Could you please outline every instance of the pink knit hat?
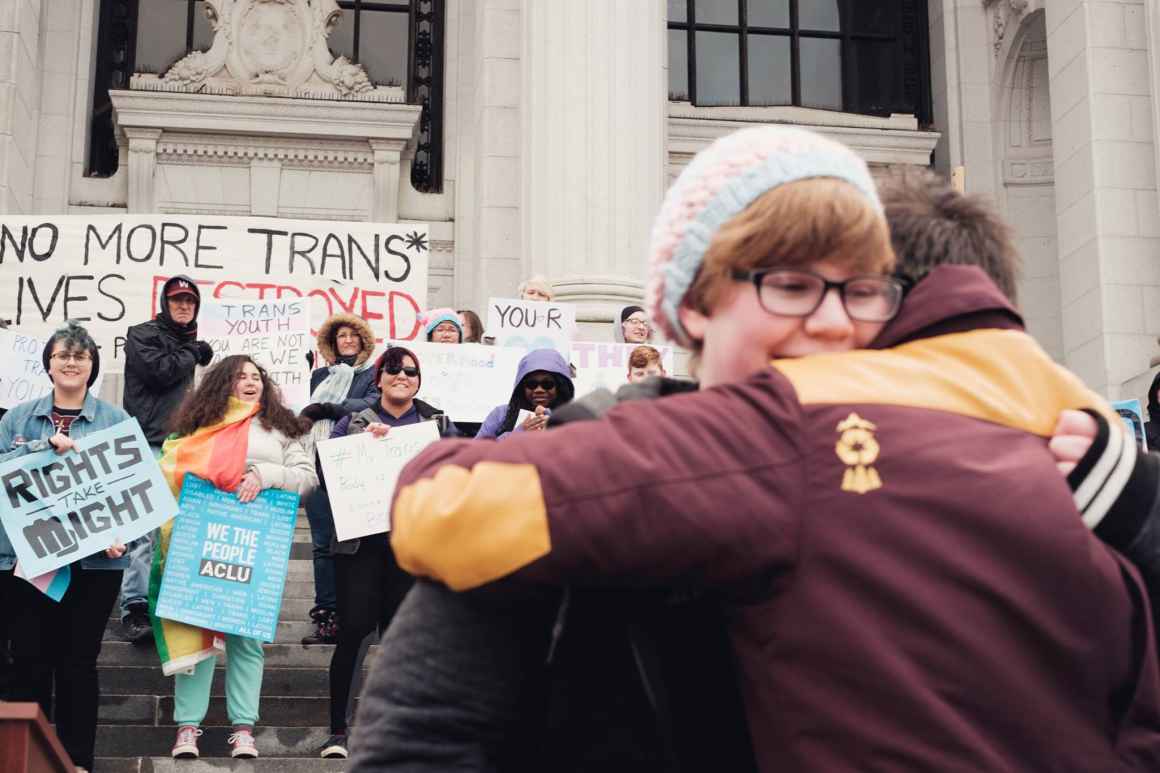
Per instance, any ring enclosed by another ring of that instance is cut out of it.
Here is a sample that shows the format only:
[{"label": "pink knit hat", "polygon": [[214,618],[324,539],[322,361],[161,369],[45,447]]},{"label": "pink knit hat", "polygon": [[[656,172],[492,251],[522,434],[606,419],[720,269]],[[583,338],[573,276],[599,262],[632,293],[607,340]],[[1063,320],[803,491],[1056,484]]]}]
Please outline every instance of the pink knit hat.
[{"label": "pink knit hat", "polygon": [[743,129],[719,139],[695,156],[670,188],[654,223],[651,237],[649,277],[644,297],[653,321],[666,337],[688,346],[690,342],[677,317],[677,311],[700,270],[706,251],[718,229],[766,192],[786,183],[807,179],[832,178],[847,181],[869,198],[877,209],[882,210],[874,182],[864,161],[846,146],[807,130],[783,125],[770,125]]}]

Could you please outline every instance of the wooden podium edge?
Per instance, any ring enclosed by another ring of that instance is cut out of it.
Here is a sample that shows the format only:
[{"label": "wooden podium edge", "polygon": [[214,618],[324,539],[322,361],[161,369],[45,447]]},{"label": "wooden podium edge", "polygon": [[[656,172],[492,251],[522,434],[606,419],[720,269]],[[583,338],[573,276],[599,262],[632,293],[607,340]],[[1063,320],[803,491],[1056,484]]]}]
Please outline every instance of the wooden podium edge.
[{"label": "wooden podium edge", "polygon": [[62,773],[73,773],[77,767],[72,763],[71,758],[64,749],[58,737],[37,703],[25,702],[8,702],[0,701],[0,723],[6,720],[29,721],[42,741],[54,752],[57,769]]}]

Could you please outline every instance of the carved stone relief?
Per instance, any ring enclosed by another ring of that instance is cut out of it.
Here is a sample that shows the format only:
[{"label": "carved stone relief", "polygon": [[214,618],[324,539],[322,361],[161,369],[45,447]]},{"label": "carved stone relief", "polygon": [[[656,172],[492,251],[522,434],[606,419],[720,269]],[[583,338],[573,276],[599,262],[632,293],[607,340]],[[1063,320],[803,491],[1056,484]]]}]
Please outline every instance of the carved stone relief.
[{"label": "carved stone relief", "polygon": [[992,44],[994,53],[997,58],[1003,49],[1009,31],[1017,28],[1022,18],[1043,7],[1044,0],[983,0],[983,5],[991,13],[992,27]]},{"label": "carved stone relief", "polygon": [[1046,36],[1043,13],[1020,22],[1024,28],[1010,55],[1013,59],[1009,86],[1005,95],[1006,131],[1004,177],[1007,183],[1031,183],[1050,182],[1054,176],[1050,90]]}]

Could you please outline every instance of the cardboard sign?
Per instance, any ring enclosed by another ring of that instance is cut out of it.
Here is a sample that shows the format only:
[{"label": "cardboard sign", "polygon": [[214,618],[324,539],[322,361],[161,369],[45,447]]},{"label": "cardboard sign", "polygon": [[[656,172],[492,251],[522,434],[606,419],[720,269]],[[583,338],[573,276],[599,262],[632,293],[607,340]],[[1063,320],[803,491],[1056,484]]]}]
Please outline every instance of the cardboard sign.
[{"label": "cardboard sign", "polygon": [[577,368],[577,376],[574,382],[576,399],[601,388],[614,392],[628,382],[628,360],[632,351],[639,346],[649,346],[660,352],[662,365],[667,376],[674,376],[674,354],[671,346],[661,346],[650,344],[632,344],[593,342],[574,342],[571,347],[570,362]]},{"label": "cardboard sign", "polygon": [[[482,422],[488,412],[498,405],[509,403],[519,362],[525,352],[519,349],[478,344],[441,344],[411,341],[398,343],[414,352],[419,359],[422,378],[417,397],[443,411],[455,422]],[[376,352],[376,358],[382,354],[385,347]]]},{"label": "cardboard sign", "polygon": [[1112,406],[1120,416],[1129,431],[1142,451],[1148,452],[1144,415],[1140,399],[1113,401]]},{"label": "cardboard sign", "polygon": [[576,306],[569,304],[491,298],[488,303],[487,335],[494,337],[496,346],[513,347],[526,351],[549,348],[555,349],[565,356],[569,354],[569,347],[576,334]]},{"label": "cardboard sign", "polygon": [[0,463],[0,520],[27,576],[38,576],[103,550],[117,543],[126,544],[158,527],[175,515],[178,509],[153,454],[135,419],[131,419],[76,440],[76,448],[63,456],[50,449]]},{"label": "cardboard sign", "polygon": [[314,339],[310,334],[309,303],[303,299],[288,299],[280,301],[211,301],[202,304],[199,314],[199,338],[208,342],[214,350],[214,358],[209,368],[228,355],[243,354],[251,356],[267,371],[272,381],[279,386],[285,404],[297,413],[309,403],[309,367],[305,357],[306,352],[313,349]]},{"label": "cardboard sign", "polygon": [[[40,398],[52,391],[52,383],[43,368],[42,355],[45,344],[52,334],[52,330],[7,329],[0,331],[0,361],[5,365],[0,370],[0,408],[9,409],[23,402]],[[104,367],[99,370],[96,379],[90,390],[94,395],[99,394],[103,381]]]},{"label": "cardboard sign", "polygon": [[156,215],[0,216],[0,287],[0,317],[19,327],[57,326],[68,318],[85,324],[102,348],[103,367],[110,372],[122,372],[125,329],[155,316],[162,284],[176,273],[191,276],[199,286],[203,300],[242,297],[253,301],[309,298],[311,319],[318,324],[332,313],[347,312],[366,319],[381,339],[411,340],[420,330],[418,315],[427,305],[429,246],[427,225],[289,220],[249,217]]},{"label": "cardboard sign", "polygon": [[439,438],[438,426],[432,420],[416,424],[392,428],[386,437],[379,439],[367,432],[320,442],[317,447],[327,486],[337,538],[341,541],[389,531],[389,510],[398,477],[406,463]]},{"label": "cardboard sign", "polygon": [[251,503],[241,504],[234,493],[223,492],[194,475],[185,475],[180,500],[180,511],[173,526],[156,612],[157,616],[220,632],[272,642],[275,637],[298,506],[298,494],[277,489],[265,489]]}]

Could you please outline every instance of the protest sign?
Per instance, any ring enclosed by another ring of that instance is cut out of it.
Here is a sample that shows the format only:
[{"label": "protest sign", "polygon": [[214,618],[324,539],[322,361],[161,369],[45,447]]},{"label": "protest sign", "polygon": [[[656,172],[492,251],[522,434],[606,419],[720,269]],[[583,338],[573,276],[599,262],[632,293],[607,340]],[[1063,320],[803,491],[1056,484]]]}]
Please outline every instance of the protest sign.
[{"label": "protest sign", "polygon": [[236,494],[221,491],[203,479],[187,474],[184,478],[177,517],[174,521],[155,615],[217,632],[274,641],[297,514],[298,494],[278,489],[265,489],[251,503],[239,503]]},{"label": "protest sign", "polygon": [[1135,439],[1142,451],[1148,451],[1144,416],[1140,399],[1113,401],[1112,406],[1120,416],[1128,430]]},{"label": "protest sign", "polygon": [[414,352],[419,359],[422,378],[417,397],[446,413],[455,422],[482,422],[489,411],[497,405],[509,403],[519,362],[524,352],[516,348],[490,346],[479,344],[441,344],[410,341],[398,343]]},{"label": "protest sign", "polygon": [[0,463],[0,521],[27,576],[35,577],[120,543],[125,544],[153,530],[174,516],[178,508],[136,420],[132,419],[75,440],[75,449],[61,456],[50,449]]},{"label": "protest sign", "polygon": [[320,442],[317,447],[326,482],[337,538],[341,541],[389,531],[389,509],[398,477],[406,463],[416,456],[426,447],[439,439],[438,427],[432,420],[416,424],[391,428],[387,436],[380,439],[367,432]]},{"label": "protest sign", "polygon": [[[40,398],[52,391],[52,383],[43,368],[42,352],[53,331],[41,330],[8,329],[0,331],[0,361],[5,365],[0,371],[0,408],[9,409],[22,402]],[[103,367],[90,390],[93,394],[99,394],[103,380]]]},{"label": "protest sign", "polygon": [[225,357],[237,354],[249,355],[265,369],[274,383],[279,386],[285,404],[297,412],[309,403],[309,368],[304,354],[314,348],[314,340],[310,333],[309,304],[305,299],[287,299],[280,301],[207,301],[201,305],[198,322],[199,337],[208,342],[215,352],[210,367]]},{"label": "protest sign", "polygon": [[311,320],[318,324],[332,313],[347,312],[367,319],[379,338],[412,339],[419,331],[418,315],[427,305],[429,246],[427,226],[420,224],[386,224],[214,216],[158,215],[86,215],[0,216],[0,285],[9,291],[0,295],[0,317],[17,326],[56,325],[71,317],[87,327],[102,348],[104,366],[110,372],[121,372],[126,328],[156,315],[161,285],[175,274],[189,275],[200,286],[202,298],[242,298],[262,300],[309,297]]},{"label": "protest sign", "polygon": [[488,303],[487,335],[494,337],[496,346],[514,347],[526,351],[547,348],[555,349],[566,357],[576,332],[576,306],[569,304],[491,298]]},{"label": "protest sign", "polygon": [[[576,398],[581,397],[599,388],[604,388],[614,392],[628,381],[628,359],[632,351],[643,344],[604,343],[600,342],[574,342],[571,347],[570,360],[577,370],[577,376],[574,380]],[[670,376],[674,375],[674,354],[671,346],[644,344],[651,347],[660,353],[662,365],[666,374]]]}]

